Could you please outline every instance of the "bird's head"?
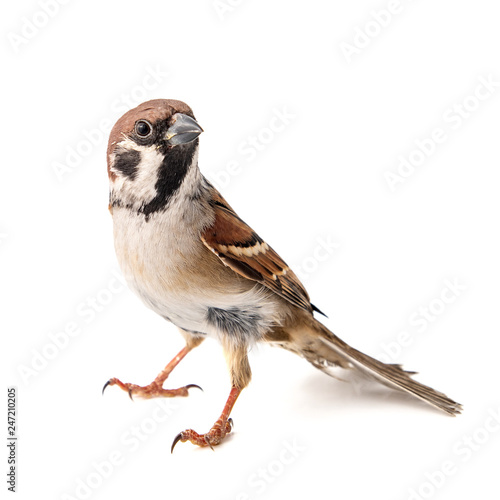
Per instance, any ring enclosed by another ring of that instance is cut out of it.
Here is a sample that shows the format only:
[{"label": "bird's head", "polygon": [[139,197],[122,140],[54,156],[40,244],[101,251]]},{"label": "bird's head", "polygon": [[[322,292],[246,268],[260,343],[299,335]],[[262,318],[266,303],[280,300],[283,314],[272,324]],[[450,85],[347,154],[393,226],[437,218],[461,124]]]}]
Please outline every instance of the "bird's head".
[{"label": "bird's head", "polygon": [[145,102],[124,114],[116,123],[111,131],[107,151],[107,162],[110,185],[110,204],[125,206],[144,213],[146,217],[166,206],[169,200],[178,189],[191,167],[197,168],[198,137],[203,130],[196,121],[191,108],[181,101],[159,99]]}]

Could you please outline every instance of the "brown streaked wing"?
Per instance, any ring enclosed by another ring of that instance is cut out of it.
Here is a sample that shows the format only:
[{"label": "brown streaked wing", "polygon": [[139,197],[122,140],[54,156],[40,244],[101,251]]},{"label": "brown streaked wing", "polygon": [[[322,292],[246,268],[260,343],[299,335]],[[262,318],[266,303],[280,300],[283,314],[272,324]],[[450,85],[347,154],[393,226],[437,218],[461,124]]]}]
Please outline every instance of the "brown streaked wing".
[{"label": "brown streaked wing", "polygon": [[202,242],[220,258],[223,263],[245,278],[261,283],[268,288],[294,305],[310,312],[313,310],[308,294],[294,273],[275,251],[256,234],[246,223],[241,220],[230,206],[213,187],[211,204],[215,212],[215,222],[202,235]]}]

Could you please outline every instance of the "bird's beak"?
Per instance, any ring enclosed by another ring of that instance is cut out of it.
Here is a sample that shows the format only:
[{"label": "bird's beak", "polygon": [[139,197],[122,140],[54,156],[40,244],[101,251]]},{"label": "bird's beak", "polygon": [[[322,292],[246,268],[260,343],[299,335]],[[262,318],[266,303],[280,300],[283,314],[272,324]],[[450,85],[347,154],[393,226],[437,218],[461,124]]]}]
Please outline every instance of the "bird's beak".
[{"label": "bird's beak", "polygon": [[176,145],[188,143],[197,138],[203,131],[203,130],[195,120],[189,116],[181,113],[177,113],[173,115],[173,124],[168,129],[165,138],[168,144],[173,146]]}]

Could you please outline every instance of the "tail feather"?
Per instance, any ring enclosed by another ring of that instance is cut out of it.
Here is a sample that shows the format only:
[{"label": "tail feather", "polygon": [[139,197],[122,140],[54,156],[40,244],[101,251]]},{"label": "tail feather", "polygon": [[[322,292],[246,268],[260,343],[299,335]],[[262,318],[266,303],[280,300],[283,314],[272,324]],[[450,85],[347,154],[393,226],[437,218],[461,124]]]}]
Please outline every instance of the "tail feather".
[{"label": "tail feather", "polygon": [[410,378],[416,372],[406,371],[399,364],[385,364],[353,348],[336,336],[320,323],[315,323],[320,335],[318,344],[322,346],[320,358],[312,361],[310,356],[306,356],[315,366],[325,371],[325,364],[345,366],[346,362],[358,369],[365,374],[392,388],[404,391],[449,414],[454,416],[461,413],[462,405],[449,398],[444,394]]}]

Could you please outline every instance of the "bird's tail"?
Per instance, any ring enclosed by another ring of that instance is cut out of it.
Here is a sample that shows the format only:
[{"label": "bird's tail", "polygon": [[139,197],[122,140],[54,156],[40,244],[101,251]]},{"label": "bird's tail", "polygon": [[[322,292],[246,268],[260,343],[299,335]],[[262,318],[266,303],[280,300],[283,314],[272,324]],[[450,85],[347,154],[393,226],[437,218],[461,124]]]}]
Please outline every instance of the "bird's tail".
[{"label": "bird's tail", "polygon": [[416,372],[405,371],[399,364],[385,364],[353,348],[339,338],[318,321],[314,320],[312,327],[312,337],[308,335],[308,339],[300,350],[301,354],[316,367],[330,374],[328,370],[328,366],[341,366],[345,368],[354,368],[389,387],[404,391],[442,410],[451,415],[456,415],[461,412],[462,406],[449,398],[446,395],[416,381],[410,377]]}]

